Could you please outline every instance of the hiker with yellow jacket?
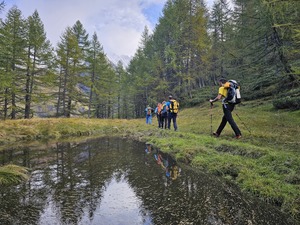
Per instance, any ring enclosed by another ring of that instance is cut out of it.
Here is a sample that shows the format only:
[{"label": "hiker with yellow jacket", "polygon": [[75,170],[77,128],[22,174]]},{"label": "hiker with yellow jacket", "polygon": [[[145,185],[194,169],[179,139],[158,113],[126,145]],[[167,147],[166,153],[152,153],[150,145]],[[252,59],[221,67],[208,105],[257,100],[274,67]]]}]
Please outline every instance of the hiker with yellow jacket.
[{"label": "hiker with yellow jacket", "polygon": [[219,137],[227,122],[230,124],[235,134],[235,138],[239,139],[239,138],[243,137],[241,136],[241,132],[234,120],[232,116],[232,111],[234,110],[235,104],[229,103],[226,100],[228,89],[224,87],[227,82],[227,80],[223,78],[219,79],[219,87],[218,96],[217,94],[216,98],[212,99],[209,100],[211,104],[221,99],[223,99],[222,104],[223,110],[224,116],[223,114],[222,120],[216,132],[212,133],[215,137]]},{"label": "hiker with yellow jacket", "polygon": [[179,105],[179,104],[175,99],[174,100],[172,95],[170,95],[169,98],[169,100],[166,105],[167,105],[168,109],[169,109],[168,114],[168,129],[170,129],[171,125],[171,121],[173,121],[174,130],[177,131],[178,127],[177,126],[177,120],[176,122],[177,116]]}]

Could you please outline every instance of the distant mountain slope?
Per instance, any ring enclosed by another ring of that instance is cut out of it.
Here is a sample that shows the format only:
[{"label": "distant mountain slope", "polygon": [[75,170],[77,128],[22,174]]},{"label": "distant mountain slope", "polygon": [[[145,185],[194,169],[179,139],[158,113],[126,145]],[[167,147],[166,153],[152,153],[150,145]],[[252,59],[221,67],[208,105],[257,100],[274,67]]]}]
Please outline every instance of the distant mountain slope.
[{"label": "distant mountain slope", "polygon": [[123,55],[109,54],[111,55],[107,55],[107,57],[112,64],[116,66],[117,66],[118,62],[121,61],[125,69],[126,68],[127,68],[132,58],[133,57],[131,57],[127,55]]}]

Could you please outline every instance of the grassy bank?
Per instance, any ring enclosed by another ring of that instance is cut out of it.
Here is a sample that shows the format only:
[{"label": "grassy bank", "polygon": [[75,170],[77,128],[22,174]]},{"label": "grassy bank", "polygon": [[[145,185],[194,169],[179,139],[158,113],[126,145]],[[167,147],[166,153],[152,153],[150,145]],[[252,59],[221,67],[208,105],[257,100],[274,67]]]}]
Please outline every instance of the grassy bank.
[{"label": "grassy bank", "polygon": [[238,106],[233,115],[243,134],[242,139],[235,140],[231,128],[227,125],[220,138],[215,138],[210,135],[211,129],[215,131],[221,119],[222,111],[220,102],[216,104],[211,110],[209,104],[198,107],[182,110],[178,116],[179,131],[157,129],[155,118],[152,125],[146,125],[144,119],[134,120],[64,119],[39,119],[8,121],[0,122],[0,141],[2,150],[9,144],[18,144],[22,145],[24,141],[49,140],[57,140],[63,138],[78,136],[105,135],[115,135],[151,143],[162,150],[175,156],[177,160],[225,178],[239,185],[241,189],[280,207],[284,211],[293,215],[300,222],[300,168],[299,137],[300,111],[275,111],[270,103],[262,103],[257,101]]}]

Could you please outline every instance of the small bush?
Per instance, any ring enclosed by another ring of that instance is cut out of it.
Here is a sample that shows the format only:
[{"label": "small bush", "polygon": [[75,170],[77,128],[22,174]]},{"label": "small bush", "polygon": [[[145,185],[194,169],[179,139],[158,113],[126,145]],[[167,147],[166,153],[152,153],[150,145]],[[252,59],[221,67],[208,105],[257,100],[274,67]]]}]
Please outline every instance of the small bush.
[{"label": "small bush", "polygon": [[300,96],[295,97],[289,96],[285,97],[282,98],[278,99],[277,99],[273,101],[273,106],[277,109],[291,109],[296,110],[300,109]]}]

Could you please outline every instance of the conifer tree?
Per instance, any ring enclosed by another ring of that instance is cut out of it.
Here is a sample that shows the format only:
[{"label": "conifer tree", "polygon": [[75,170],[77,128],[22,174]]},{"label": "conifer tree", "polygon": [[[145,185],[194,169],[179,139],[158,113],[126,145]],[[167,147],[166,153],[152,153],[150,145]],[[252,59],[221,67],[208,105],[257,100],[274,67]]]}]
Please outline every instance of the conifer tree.
[{"label": "conifer tree", "polygon": [[[26,79],[25,92],[25,113],[24,117],[28,119],[30,117],[32,100],[33,100],[33,93],[36,99],[38,97],[37,92],[33,92],[40,89],[39,94],[39,98],[41,98],[41,87],[47,83],[45,77],[51,70],[51,65],[53,58],[52,54],[53,50],[51,47],[49,40],[47,40],[46,35],[43,24],[41,20],[37,11],[35,11],[27,20],[27,61]],[[47,86],[42,87],[47,89]],[[44,100],[49,100],[49,97]]]},{"label": "conifer tree", "polygon": [[62,107],[61,114],[67,117],[70,117],[74,106],[73,102],[74,103],[78,97],[78,91],[77,87],[78,83],[78,75],[81,70],[80,62],[82,55],[81,49],[78,44],[78,40],[73,31],[70,27],[67,27],[65,31],[61,37],[61,41],[58,45],[57,52],[58,57],[58,61],[60,68],[60,88],[61,92],[59,93],[60,97],[59,96],[57,105]]},{"label": "conifer tree", "polygon": [[290,0],[288,1],[264,1],[263,5],[269,17],[269,26],[271,27],[272,43],[276,47],[276,51],[278,59],[278,63],[282,66],[282,72],[288,76],[289,82],[299,85],[299,62],[298,58],[299,54],[299,37],[300,21],[299,17],[300,3],[299,1]]},{"label": "conifer tree", "polygon": [[85,77],[88,76],[86,63],[88,55],[88,49],[90,45],[89,39],[89,35],[85,29],[80,21],[79,20],[72,26],[72,31],[75,36],[76,37],[78,46],[75,47],[78,48],[78,57],[77,62],[73,62],[74,73],[74,77],[76,77],[77,84],[75,85],[77,86],[74,97],[73,101],[75,102],[76,108],[82,108],[83,110],[77,113],[84,113],[85,111],[84,109],[87,104],[88,100],[88,96],[86,92],[84,87]]},{"label": "conifer tree", "polygon": [[205,7],[203,1],[199,0],[188,1],[178,0],[173,1],[168,1],[165,6],[163,12],[163,17],[160,18],[159,23],[156,27],[153,34],[149,38],[145,38],[145,30],[142,36],[142,45],[138,50],[129,67],[129,70],[132,75],[137,74],[136,81],[141,77],[144,85],[143,89],[144,93],[137,99],[145,99],[143,107],[148,104],[156,104],[157,99],[159,101],[165,100],[167,96],[171,93],[178,97],[183,96],[193,97],[192,93],[196,88],[203,87],[205,83],[208,60],[206,53],[210,46],[208,34],[206,29],[207,25],[207,16]]},{"label": "conifer tree", "polygon": [[228,48],[230,39],[231,19],[230,21],[231,16],[231,12],[229,8],[229,4],[227,0],[220,0],[215,2],[212,8],[210,23],[211,34],[212,42],[212,54],[211,58],[212,62],[212,76],[215,84],[217,77],[227,77],[228,73],[228,54],[230,51]]},{"label": "conifer tree", "polygon": [[126,77],[127,75],[122,62],[120,61],[119,61],[115,70],[117,81],[117,115],[119,119],[122,118],[129,118],[133,115],[130,115],[130,97],[131,95],[129,87],[128,88]]},{"label": "conifer tree", "polygon": [[3,101],[3,117],[5,120],[10,112],[11,119],[17,119],[17,113],[21,111],[20,105],[22,98],[22,91],[24,87],[25,82],[24,69],[26,58],[25,46],[26,42],[25,35],[25,21],[20,10],[15,6],[9,10],[5,19],[2,23],[1,30],[1,58],[4,78],[3,83],[2,95]]},{"label": "conifer tree", "polygon": [[[102,73],[106,70],[107,65],[106,58],[104,53],[103,48],[98,39],[98,37],[96,33],[94,33],[92,37],[91,44],[89,51],[88,59],[87,61],[89,64],[89,73],[90,79],[88,83],[85,84],[90,88],[89,99],[89,109],[88,114],[90,118],[93,110],[95,116],[96,109],[99,108],[97,100],[100,98],[98,96],[101,90],[101,85],[99,85],[99,82],[101,78]],[[99,112],[98,115],[100,114]]]},{"label": "conifer tree", "polygon": [[145,27],[141,37],[140,45],[135,54],[128,68],[129,75],[132,83],[133,91],[132,93],[135,100],[134,102],[135,108],[134,112],[139,116],[144,116],[144,110],[147,105],[153,105],[157,102],[154,98],[155,94],[155,87],[157,75],[154,74],[152,56],[153,51],[152,50],[152,46],[149,45],[152,37],[150,36],[149,31],[147,27]]}]

